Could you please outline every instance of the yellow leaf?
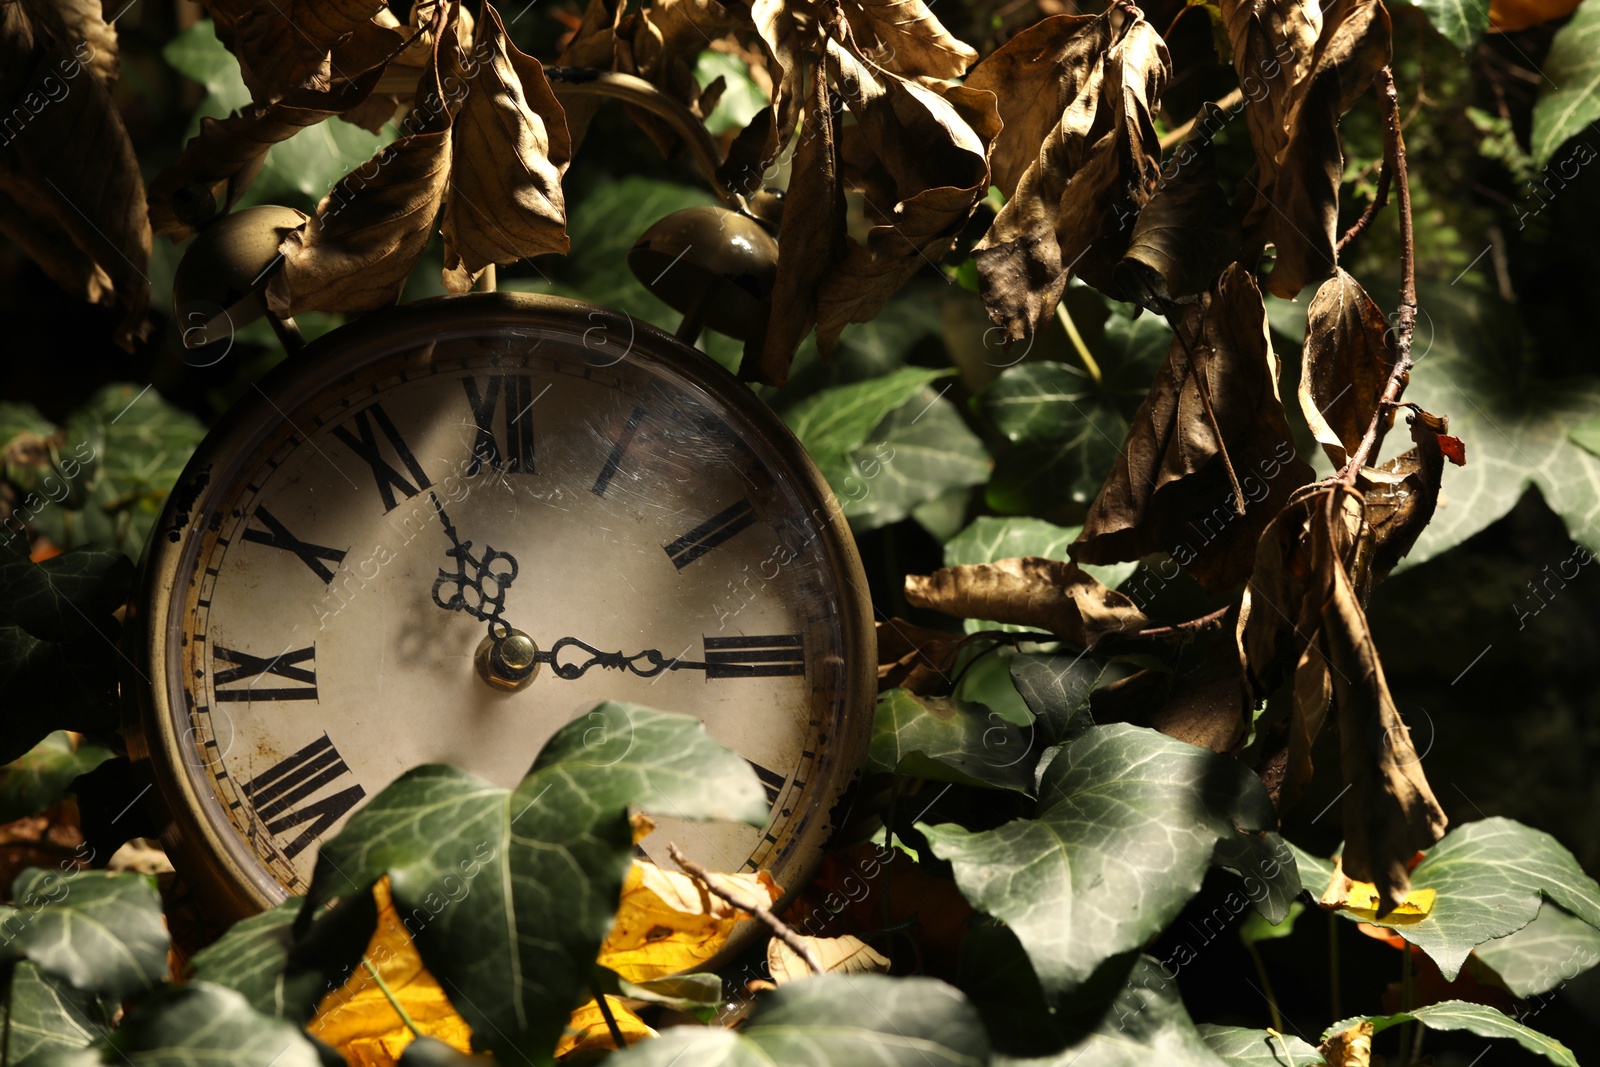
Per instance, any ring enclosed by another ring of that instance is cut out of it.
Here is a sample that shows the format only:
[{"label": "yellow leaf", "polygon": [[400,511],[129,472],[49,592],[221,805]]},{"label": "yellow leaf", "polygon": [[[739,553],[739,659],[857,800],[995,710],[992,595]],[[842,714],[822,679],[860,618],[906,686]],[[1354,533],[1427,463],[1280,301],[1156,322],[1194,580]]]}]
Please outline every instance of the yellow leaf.
[{"label": "yellow leaf", "polygon": [[[377,926],[363,960],[375,970],[420,1031],[464,1052],[470,1052],[471,1027],[454,1010],[437,981],[424,967],[415,945],[393,906],[387,877],[373,887],[379,910]],[[336,1048],[352,1067],[393,1067],[414,1037],[364,965],[358,967],[343,986],[325,997],[307,1030],[313,1036]]]},{"label": "yellow leaf", "polygon": [[[801,937],[802,941],[809,945],[826,973],[888,973],[891,961],[877,952],[862,940],[852,935],[829,938]],[[808,968],[801,955],[777,937],[769,940],[767,952],[768,967],[775,983],[781,985],[810,976]]]},{"label": "yellow leaf", "polygon": [[[598,962],[630,981],[640,982],[698,968],[720,951],[734,927],[750,916],[715,896],[684,874],[665,871],[649,863],[634,860],[626,879],[614,924],[602,946]],[[756,899],[774,901],[781,893],[769,874],[762,872],[718,875],[719,882]]]},{"label": "yellow leaf", "polygon": [[1382,918],[1378,918],[1379,895],[1374,883],[1354,880],[1345,875],[1336,860],[1334,874],[1318,904],[1327,910],[1342,910],[1368,922],[1386,926],[1403,925],[1419,921],[1430,913],[1437,894],[1433,888],[1411,889],[1396,909]]},{"label": "yellow leaf", "polygon": [[[585,1053],[616,1049],[617,1047],[596,1001],[591,999],[574,1011],[568,1023],[568,1030],[555,1050],[555,1058],[561,1059],[575,1053]],[[607,996],[606,1000],[621,1033],[629,1047],[641,1040],[657,1037],[657,1032],[645,1023],[627,1007],[624,1001],[616,997]]]},{"label": "yellow leaf", "polygon": [[1318,1049],[1325,1059],[1329,1067],[1371,1067],[1373,1027],[1372,1021],[1363,1021],[1324,1040]]}]

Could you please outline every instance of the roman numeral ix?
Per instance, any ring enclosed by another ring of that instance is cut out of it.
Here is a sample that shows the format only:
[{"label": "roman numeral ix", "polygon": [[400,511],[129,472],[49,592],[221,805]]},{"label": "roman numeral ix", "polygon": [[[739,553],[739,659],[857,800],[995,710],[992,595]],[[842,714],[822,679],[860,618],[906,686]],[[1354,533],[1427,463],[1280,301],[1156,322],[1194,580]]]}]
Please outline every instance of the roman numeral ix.
[{"label": "roman numeral ix", "polygon": [[729,540],[754,522],[755,514],[749,501],[740,500],[663,547],[677,569],[682,569]]},{"label": "roman numeral ix", "polygon": [[[377,483],[387,513],[398,505],[393,491],[397,488],[409,499],[432,484],[421,468],[412,452],[380,405],[376,403],[358,412],[351,419],[355,433],[342,426],[333,428],[331,433],[368,464]],[[415,480],[415,485],[398,472],[383,455],[374,433],[373,422],[388,440],[393,451]]]},{"label": "roman numeral ix", "polygon": [[[535,474],[534,426],[532,410],[535,399],[530,375],[491,375],[483,379],[469,377],[462,380],[477,429],[472,461],[466,472],[468,476],[477,476],[484,460],[497,472]],[[497,407],[502,408],[506,447],[502,453],[492,428]]]},{"label": "roman numeral ix", "polygon": [[253,518],[267,529],[261,530],[246,528],[243,534],[244,540],[265,545],[277,549],[292,552],[326,584],[333,580],[335,571],[322,561],[332,562],[334,569],[339,566],[346,554],[346,550],[340,550],[300,540],[294,535],[264,507],[256,507]]},{"label": "roman numeral ix", "polygon": [[275,838],[302,826],[303,830],[281,846],[285,856],[291,859],[324,834],[366,795],[359,783],[309,803],[301,803],[351,772],[330,740],[324,735],[246,783],[241,788],[267,830]]},{"label": "roman numeral ix", "polygon": [[[273,657],[258,657],[251,654],[214,645],[213,680],[216,700],[242,702],[300,700],[317,700],[315,670],[295,665],[314,660],[314,646],[285,652]],[[292,687],[266,687],[249,684],[223,690],[224,685],[260,678],[264,679],[268,675],[303,684]],[[216,670],[217,664],[224,662],[235,665],[223,670]]]}]

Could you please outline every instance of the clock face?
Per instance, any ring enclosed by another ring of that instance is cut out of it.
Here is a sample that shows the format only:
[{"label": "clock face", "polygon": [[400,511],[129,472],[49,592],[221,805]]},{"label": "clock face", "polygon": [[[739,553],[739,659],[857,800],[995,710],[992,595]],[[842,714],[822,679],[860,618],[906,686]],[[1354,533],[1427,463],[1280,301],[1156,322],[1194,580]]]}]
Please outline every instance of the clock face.
[{"label": "clock face", "polygon": [[[319,841],[336,832],[353,809],[414,765],[452,763],[509,788],[519,781],[551,734],[608,699],[691,714],[753,766],[773,806],[768,827],[686,822],[660,811],[643,851],[655,856],[670,839],[715,871],[766,867],[792,879],[816,851],[870,721],[871,638],[864,642],[859,569],[826,490],[784,429],[738,385],[666,337],[580,306],[497,294],[390,312],[341,345],[337,334],[273,380],[186,472],[151,554],[152,749],[182,836],[202,841],[220,869],[260,903],[306,888]],[[536,670],[520,688],[507,688],[508,633]]]}]

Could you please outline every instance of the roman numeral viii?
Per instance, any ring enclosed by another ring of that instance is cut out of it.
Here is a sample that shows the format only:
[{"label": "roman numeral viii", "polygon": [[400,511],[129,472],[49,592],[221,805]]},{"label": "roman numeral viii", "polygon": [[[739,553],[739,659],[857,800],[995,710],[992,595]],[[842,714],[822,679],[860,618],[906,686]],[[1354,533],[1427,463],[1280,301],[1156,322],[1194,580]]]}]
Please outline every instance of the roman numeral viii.
[{"label": "roman numeral viii", "polygon": [[[477,430],[472,461],[466,472],[469,476],[477,476],[484,460],[497,472],[535,474],[533,406],[535,399],[530,375],[492,375],[483,379],[469,377],[462,379]],[[493,430],[494,416],[498,406],[503,412],[503,423],[506,445],[502,452]]]},{"label": "roman numeral viii", "polygon": [[365,796],[364,788],[358,783],[313,801],[311,797],[351,773],[337,750],[325,735],[243,784],[243,793],[274,839],[303,826],[303,830],[281,846],[284,855],[291,859],[324,834]]},{"label": "roman numeral viii", "polygon": [[706,679],[790,676],[803,676],[805,672],[805,657],[802,634],[755,636],[704,637]]},{"label": "roman numeral viii", "polygon": [[[355,433],[343,426],[333,427],[332,434],[369,465],[381,495],[386,513],[398,505],[393,491],[397,488],[409,499],[432,484],[390,419],[377,402],[358,412],[349,420]],[[417,483],[410,482],[393,467],[384,456],[374,433],[374,422],[387,440],[393,452]]]},{"label": "roman numeral viii", "polygon": [[750,503],[745,500],[740,500],[663,547],[677,569],[682,569],[729,540],[754,522],[755,514]]},{"label": "roman numeral viii", "polygon": [[[313,646],[285,652],[273,657],[260,657],[214,645],[213,681],[216,700],[237,702],[303,700],[317,700]],[[264,680],[270,675],[301,684],[290,687],[274,687],[255,684],[249,680]],[[221,687],[238,682],[248,682],[230,690]],[[224,662],[235,665],[218,671],[217,665]],[[296,664],[313,660],[313,667],[301,667]]]},{"label": "roman numeral viii", "polygon": [[326,584],[333,580],[335,571],[322,561],[332,562],[334,568],[339,566],[346,554],[346,550],[340,550],[300,540],[294,535],[264,507],[257,507],[253,517],[265,530],[246,528],[243,534],[244,540],[265,545],[277,549],[292,552]]}]

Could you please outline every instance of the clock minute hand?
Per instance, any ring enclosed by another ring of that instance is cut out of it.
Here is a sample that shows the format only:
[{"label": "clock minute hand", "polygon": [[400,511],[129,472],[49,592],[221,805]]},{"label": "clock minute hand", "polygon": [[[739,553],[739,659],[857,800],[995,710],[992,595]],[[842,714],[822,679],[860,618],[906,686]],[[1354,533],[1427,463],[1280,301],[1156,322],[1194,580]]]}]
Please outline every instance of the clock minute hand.
[{"label": "clock minute hand", "polygon": [[[707,663],[666,656],[657,649],[646,649],[630,655],[620,651],[607,652],[577,638],[568,636],[557,639],[548,649],[541,650],[534,656],[538,663],[548,665],[556,676],[565,680],[576,680],[592,668],[627,671],[641,677],[654,677],[667,671],[690,670],[707,670]],[[588,653],[588,660],[560,662],[560,655],[570,649],[575,649]]]}]

